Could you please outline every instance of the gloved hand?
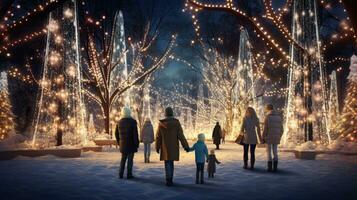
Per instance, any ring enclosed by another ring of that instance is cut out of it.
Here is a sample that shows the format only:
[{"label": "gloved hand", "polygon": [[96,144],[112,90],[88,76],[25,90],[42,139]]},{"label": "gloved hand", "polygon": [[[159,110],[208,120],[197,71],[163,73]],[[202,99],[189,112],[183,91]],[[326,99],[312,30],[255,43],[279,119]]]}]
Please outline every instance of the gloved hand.
[{"label": "gloved hand", "polygon": [[156,151],[159,155],[160,154],[160,150],[158,149],[156,149]]},{"label": "gloved hand", "polygon": [[209,161],[207,158],[206,162],[208,163]]},{"label": "gloved hand", "polygon": [[185,151],[188,152],[191,150],[188,148],[184,148]]}]

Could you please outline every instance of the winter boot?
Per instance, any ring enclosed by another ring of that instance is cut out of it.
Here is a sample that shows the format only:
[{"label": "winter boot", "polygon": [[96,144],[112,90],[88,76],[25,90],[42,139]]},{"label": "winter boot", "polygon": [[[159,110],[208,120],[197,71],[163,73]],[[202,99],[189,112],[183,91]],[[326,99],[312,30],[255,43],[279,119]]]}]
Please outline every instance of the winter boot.
[{"label": "winter boot", "polygon": [[166,186],[171,186],[170,181],[170,179],[168,177],[166,180]]},{"label": "winter boot", "polygon": [[244,164],[243,169],[247,169],[248,167],[248,161],[246,160],[244,160]]},{"label": "winter boot", "polygon": [[274,161],[273,164],[273,172],[277,172],[278,162],[279,161]]},{"label": "winter boot", "polygon": [[127,179],[131,179],[135,178],[131,173],[129,174],[127,174]]},{"label": "winter boot", "polygon": [[144,163],[147,163],[147,157],[145,155],[144,159]]},{"label": "winter boot", "polygon": [[267,170],[268,172],[272,172],[272,161],[268,161],[267,166]]},{"label": "winter boot", "polygon": [[123,172],[121,171],[119,171],[119,179],[123,179]]},{"label": "winter boot", "polygon": [[147,157],[147,163],[150,163],[150,159],[151,158]]},{"label": "winter boot", "polygon": [[251,160],[251,163],[250,170],[254,170],[254,168],[255,160]]}]

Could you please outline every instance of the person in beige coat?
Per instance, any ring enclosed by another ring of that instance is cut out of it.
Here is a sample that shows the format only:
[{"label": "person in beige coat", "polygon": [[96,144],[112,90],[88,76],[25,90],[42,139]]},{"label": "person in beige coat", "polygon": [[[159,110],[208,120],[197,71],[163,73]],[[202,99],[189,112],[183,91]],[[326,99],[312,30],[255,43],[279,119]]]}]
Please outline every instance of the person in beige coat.
[{"label": "person in beige coat", "polygon": [[171,107],[165,108],[165,119],[160,120],[159,126],[156,135],[156,150],[160,155],[160,161],[164,161],[165,165],[166,179],[166,186],[172,186],[173,184],[174,161],[179,161],[179,141],[187,152],[189,151],[189,146],[187,141],[185,137],[180,123],[177,119],[173,117],[173,111]]},{"label": "person in beige coat", "polygon": [[[277,171],[278,161],[278,144],[280,144],[280,142],[283,132],[283,125],[282,118],[279,113],[277,113],[274,109],[273,105],[269,104],[265,107],[266,116],[265,117],[263,133],[263,143],[267,143],[267,156],[268,160],[267,165],[267,170],[270,172],[275,171],[273,172]],[[273,156],[272,158],[272,154],[273,152]]]},{"label": "person in beige coat", "polygon": [[250,169],[252,170],[254,169],[255,159],[255,151],[256,145],[258,142],[257,134],[261,142],[262,138],[261,140],[261,134],[260,129],[259,120],[253,107],[248,107],[245,114],[241,128],[241,132],[243,133],[243,142],[244,154],[243,156],[244,164],[243,168],[246,169],[248,168],[248,152],[250,147]]},{"label": "person in beige coat", "polygon": [[146,118],[146,119],[143,126],[141,130],[140,139],[140,140],[144,145],[144,159],[145,163],[150,163],[151,145],[154,141],[154,131],[153,126],[149,118]]}]

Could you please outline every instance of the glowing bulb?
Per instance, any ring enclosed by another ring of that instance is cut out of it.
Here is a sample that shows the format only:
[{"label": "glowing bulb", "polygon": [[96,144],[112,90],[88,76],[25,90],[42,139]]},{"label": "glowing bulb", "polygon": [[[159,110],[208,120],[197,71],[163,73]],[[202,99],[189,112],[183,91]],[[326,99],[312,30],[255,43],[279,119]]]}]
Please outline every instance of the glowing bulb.
[{"label": "glowing bulb", "polygon": [[73,17],[73,13],[71,9],[67,8],[64,12],[65,13],[63,13],[65,18],[72,18]]},{"label": "glowing bulb", "polygon": [[52,32],[56,32],[59,28],[59,26],[57,22],[58,21],[52,20],[51,19],[47,27],[48,31]]}]

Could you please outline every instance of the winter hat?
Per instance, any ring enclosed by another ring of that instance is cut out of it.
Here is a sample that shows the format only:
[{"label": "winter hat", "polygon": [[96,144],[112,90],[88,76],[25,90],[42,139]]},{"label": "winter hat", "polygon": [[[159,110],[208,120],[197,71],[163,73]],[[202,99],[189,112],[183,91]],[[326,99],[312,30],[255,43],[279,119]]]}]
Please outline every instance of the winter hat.
[{"label": "winter hat", "polygon": [[213,149],[211,149],[210,152],[211,155],[214,155],[215,154],[215,150]]},{"label": "winter hat", "polygon": [[165,110],[165,116],[168,117],[173,117],[173,109],[171,107],[167,107]]},{"label": "winter hat", "polygon": [[205,140],[205,134],[201,133],[199,134],[198,135],[198,141],[204,142]]},{"label": "winter hat", "polygon": [[131,111],[129,107],[127,106],[126,106],[122,109],[121,114],[122,118],[131,118]]}]

